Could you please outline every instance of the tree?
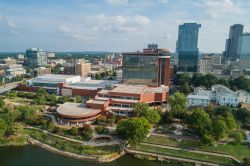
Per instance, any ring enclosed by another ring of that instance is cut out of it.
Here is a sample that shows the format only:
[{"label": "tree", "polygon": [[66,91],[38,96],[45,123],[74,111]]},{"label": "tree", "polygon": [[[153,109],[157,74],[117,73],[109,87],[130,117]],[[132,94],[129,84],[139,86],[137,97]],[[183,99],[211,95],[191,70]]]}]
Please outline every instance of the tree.
[{"label": "tree", "polygon": [[36,93],[36,96],[39,97],[46,97],[44,96],[48,95],[48,93],[45,89],[41,88],[40,87]]},{"label": "tree", "polygon": [[201,137],[201,142],[204,144],[208,145],[212,145],[214,141],[214,139],[212,135],[210,134],[206,134]]},{"label": "tree", "polygon": [[2,108],[5,104],[5,103],[3,98],[0,98],[0,108]]},{"label": "tree", "polygon": [[78,128],[79,133],[82,137],[84,140],[88,140],[92,139],[93,135],[93,130],[90,125],[85,125],[82,127]]},{"label": "tree", "polygon": [[133,115],[135,117],[144,117],[152,124],[157,124],[160,120],[161,117],[160,116],[157,110],[158,109],[151,109],[148,104],[144,103],[138,103],[133,106],[132,116]]},{"label": "tree", "polygon": [[82,99],[81,96],[76,96],[75,99],[76,103],[82,103]]},{"label": "tree", "polygon": [[217,107],[214,113],[215,116],[222,115],[220,116],[227,117],[225,116],[229,113],[231,113],[231,108],[227,106],[221,106]]},{"label": "tree", "polygon": [[234,110],[233,112],[234,116],[237,120],[237,121],[241,122],[242,125],[246,125],[250,124],[250,112],[245,108],[239,108],[238,110]]},{"label": "tree", "polygon": [[187,99],[185,95],[183,93],[177,92],[170,96],[168,100],[170,105],[171,109],[173,112],[179,114],[177,113],[182,113],[186,110],[187,104]]},{"label": "tree", "polygon": [[226,114],[225,121],[228,127],[228,129],[232,130],[233,129],[237,128],[237,123],[232,113],[230,112],[229,112]]},{"label": "tree", "polygon": [[15,91],[11,91],[7,93],[7,96],[12,99],[17,97],[17,92]]},{"label": "tree", "polygon": [[69,101],[69,97],[65,96],[60,96],[62,97],[59,97],[58,101],[63,104],[64,103]]},{"label": "tree", "polygon": [[205,135],[207,135],[211,132],[211,128],[212,122],[208,114],[201,108],[196,108],[189,117],[188,120],[188,125],[189,129],[193,130],[195,133],[202,137]]},{"label": "tree", "polygon": [[212,127],[213,125],[213,135],[216,139],[220,140],[218,139],[222,139],[226,137],[228,133],[228,127],[223,117],[219,115],[220,116],[216,117],[215,122],[214,120]]},{"label": "tree", "polygon": [[238,131],[236,131],[232,133],[231,132],[230,137],[234,139],[233,143],[236,144],[241,144],[243,141],[243,136],[242,132]]},{"label": "tree", "polygon": [[136,117],[139,117],[142,111],[143,112],[149,110],[149,105],[146,103],[138,103],[134,105],[133,106],[132,115]]},{"label": "tree", "polygon": [[116,135],[126,140],[130,144],[136,144],[141,142],[145,139],[148,134],[151,127],[151,126],[147,119],[143,117],[142,118],[134,117],[132,118],[120,121],[117,126],[116,129]]},{"label": "tree", "polygon": [[45,105],[46,104],[46,100],[45,97],[41,96],[37,96],[33,101],[34,104],[41,105]]},{"label": "tree", "polygon": [[181,85],[181,86],[185,83],[187,82],[189,85],[191,78],[187,73],[182,73],[184,74],[178,74],[177,76],[176,83],[177,85]]},{"label": "tree", "polygon": [[206,74],[203,79],[204,83],[203,81],[203,85],[207,88],[211,88],[213,85],[217,84],[218,79],[217,78],[217,77],[211,74]]},{"label": "tree", "polygon": [[0,139],[4,136],[8,128],[8,127],[5,121],[1,118],[0,119]]},{"label": "tree", "polygon": [[193,86],[198,87],[202,85],[203,77],[203,75],[199,73],[194,73],[192,77],[191,82]]},{"label": "tree", "polygon": [[148,109],[148,110],[140,112],[140,116],[138,117],[143,117],[147,119],[150,123],[151,124],[157,124],[160,120],[161,118],[158,112],[156,111],[158,110],[152,109]]},{"label": "tree", "polygon": [[96,80],[101,80],[103,78],[99,75],[101,74],[96,74],[95,77]]},{"label": "tree", "polygon": [[99,134],[109,134],[109,129],[105,127],[101,126],[97,126],[95,129],[96,133]]},{"label": "tree", "polygon": [[70,130],[69,128],[69,133],[74,136],[78,135],[78,131],[79,133],[78,128],[74,127],[73,126]]},{"label": "tree", "polygon": [[56,104],[57,100],[57,98],[55,94],[48,94],[47,96],[46,94],[47,100],[47,101],[51,103],[52,104]]},{"label": "tree", "polygon": [[186,82],[181,86],[180,91],[180,92],[184,93],[186,95],[190,93],[191,91],[189,84]]}]

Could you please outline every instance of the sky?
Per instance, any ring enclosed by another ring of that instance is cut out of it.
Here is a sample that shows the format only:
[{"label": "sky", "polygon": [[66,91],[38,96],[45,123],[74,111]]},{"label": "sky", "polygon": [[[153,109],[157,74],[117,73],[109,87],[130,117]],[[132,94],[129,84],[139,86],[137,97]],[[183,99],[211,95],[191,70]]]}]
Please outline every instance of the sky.
[{"label": "sky", "polygon": [[9,51],[24,51],[28,48],[34,47],[50,51],[134,51],[141,50],[146,47],[148,43],[156,43],[162,48],[168,48],[171,52],[175,50],[178,33],[178,26],[183,23],[196,22],[201,24],[199,35],[199,42],[198,46],[201,52],[214,52],[221,53],[225,47],[225,42],[228,35],[230,25],[240,23],[244,25],[244,32],[250,32],[250,0],[0,0],[0,52]]}]

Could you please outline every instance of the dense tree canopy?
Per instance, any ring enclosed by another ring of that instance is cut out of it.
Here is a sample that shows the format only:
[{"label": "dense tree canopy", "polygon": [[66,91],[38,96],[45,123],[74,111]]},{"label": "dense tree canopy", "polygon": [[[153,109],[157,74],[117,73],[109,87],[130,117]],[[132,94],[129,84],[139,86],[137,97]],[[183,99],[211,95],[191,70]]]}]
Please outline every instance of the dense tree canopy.
[{"label": "dense tree canopy", "polygon": [[121,138],[122,138],[129,142],[128,143],[132,144],[136,144],[141,142],[145,139],[148,134],[151,127],[151,126],[147,119],[143,117],[142,118],[134,117],[132,118],[120,121],[117,126],[116,129],[116,134]]},{"label": "dense tree canopy", "polygon": [[209,89],[210,88],[214,85],[217,84],[221,84],[235,91],[238,90],[245,90],[249,92],[250,92],[250,79],[247,78],[243,76],[238,77],[238,78],[226,80],[227,79],[220,79],[215,76],[216,75],[209,74],[205,74],[205,75],[198,73],[194,73],[192,77],[191,77],[186,73],[182,74],[178,74],[176,79],[175,84],[181,86],[181,90],[184,94],[185,91],[182,90],[187,90],[187,88],[183,88],[187,85],[196,87],[203,86]]},{"label": "dense tree canopy", "polygon": [[250,111],[249,111],[245,108],[239,108],[238,110],[234,110],[233,112],[236,119],[240,122],[241,122],[242,125],[249,125],[250,123]]},{"label": "dense tree canopy", "polygon": [[144,117],[152,124],[157,124],[160,120],[161,118],[159,114],[157,109],[154,109],[150,108],[148,104],[144,103],[139,103],[135,104],[133,108],[132,115],[136,117]]},{"label": "dense tree canopy", "polygon": [[211,130],[212,122],[208,114],[201,108],[196,108],[189,117],[188,120],[188,125],[190,129],[194,131],[194,132],[200,136],[207,135],[209,134]]},{"label": "dense tree canopy", "polygon": [[213,123],[213,134],[215,138],[219,140],[220,139],[222,139],[226,137],[229,131],[228,127],[223,117],[219,115],[218,118],[217,116]]},{"label": "dense tree canopy", "polygon": [[187,100],[186,96],[183,93],[177,92],[175,93],[169,97],[168,102],[169,100],[169,104],[171,108],[171,109],[174,113],[178,113],[181,112],[181,113],[185,111],[187,107]]}]

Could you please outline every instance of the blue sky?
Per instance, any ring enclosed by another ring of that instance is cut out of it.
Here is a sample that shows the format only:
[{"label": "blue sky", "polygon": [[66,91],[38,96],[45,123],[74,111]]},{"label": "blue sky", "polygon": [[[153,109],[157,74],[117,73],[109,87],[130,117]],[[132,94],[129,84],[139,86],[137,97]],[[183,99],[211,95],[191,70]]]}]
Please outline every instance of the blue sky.
[{"label": "blue sky", "polygon": [[145,47],[149,43],[158,43],[160,47],[174,51],[178,33],[178,25],[187,22],[196,22],[202,24],[199,35],[199,47],[201,52],[223,52],[225,45],[225,41],[228,36],[229,26],[236,23],[244,24],[244,32],[250,32],[250,0],[0,0],[0,51],[24,51],[26,48],[33,47],[41,48],[50,51],[133,51],[140,50]]}]

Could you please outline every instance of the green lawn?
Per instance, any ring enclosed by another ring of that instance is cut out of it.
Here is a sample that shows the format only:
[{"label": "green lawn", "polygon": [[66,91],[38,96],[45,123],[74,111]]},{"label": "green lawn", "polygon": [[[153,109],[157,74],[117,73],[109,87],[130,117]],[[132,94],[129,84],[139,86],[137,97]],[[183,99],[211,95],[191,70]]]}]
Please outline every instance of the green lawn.
[{"label": "green lawn", "polygon": [[152,136],[152,135],[144,141],[147,143],[148,143],[164,145],[182,148],[191,148],[204,151],[222,153],[231,155],[240,160],[241,160],[246,157],[249,157],[250,155],[250,148],[247,147],[243,145],[236,145],[228,144],[224,145],[210,146],[202,145],[201,143],[193,141],[186,141],[184,140],[180,142],[176,141],[175,139],[161,136]]},{"label": "green lawn", "polygon": [[219,157],[210,155],[194,153],[193,152],[189,152],[178,150],[174,150],[162,148],[151,146],[145,145],[141,145],[141,144],[134,147],[134,148],[138,150],[160,154],[165,155],[176,157],[180,157],[190,159],[198,160],[202,161],[206,161],[220,164],[229,165],[233,165],[233,163],[230,159],[223,157]]}]

